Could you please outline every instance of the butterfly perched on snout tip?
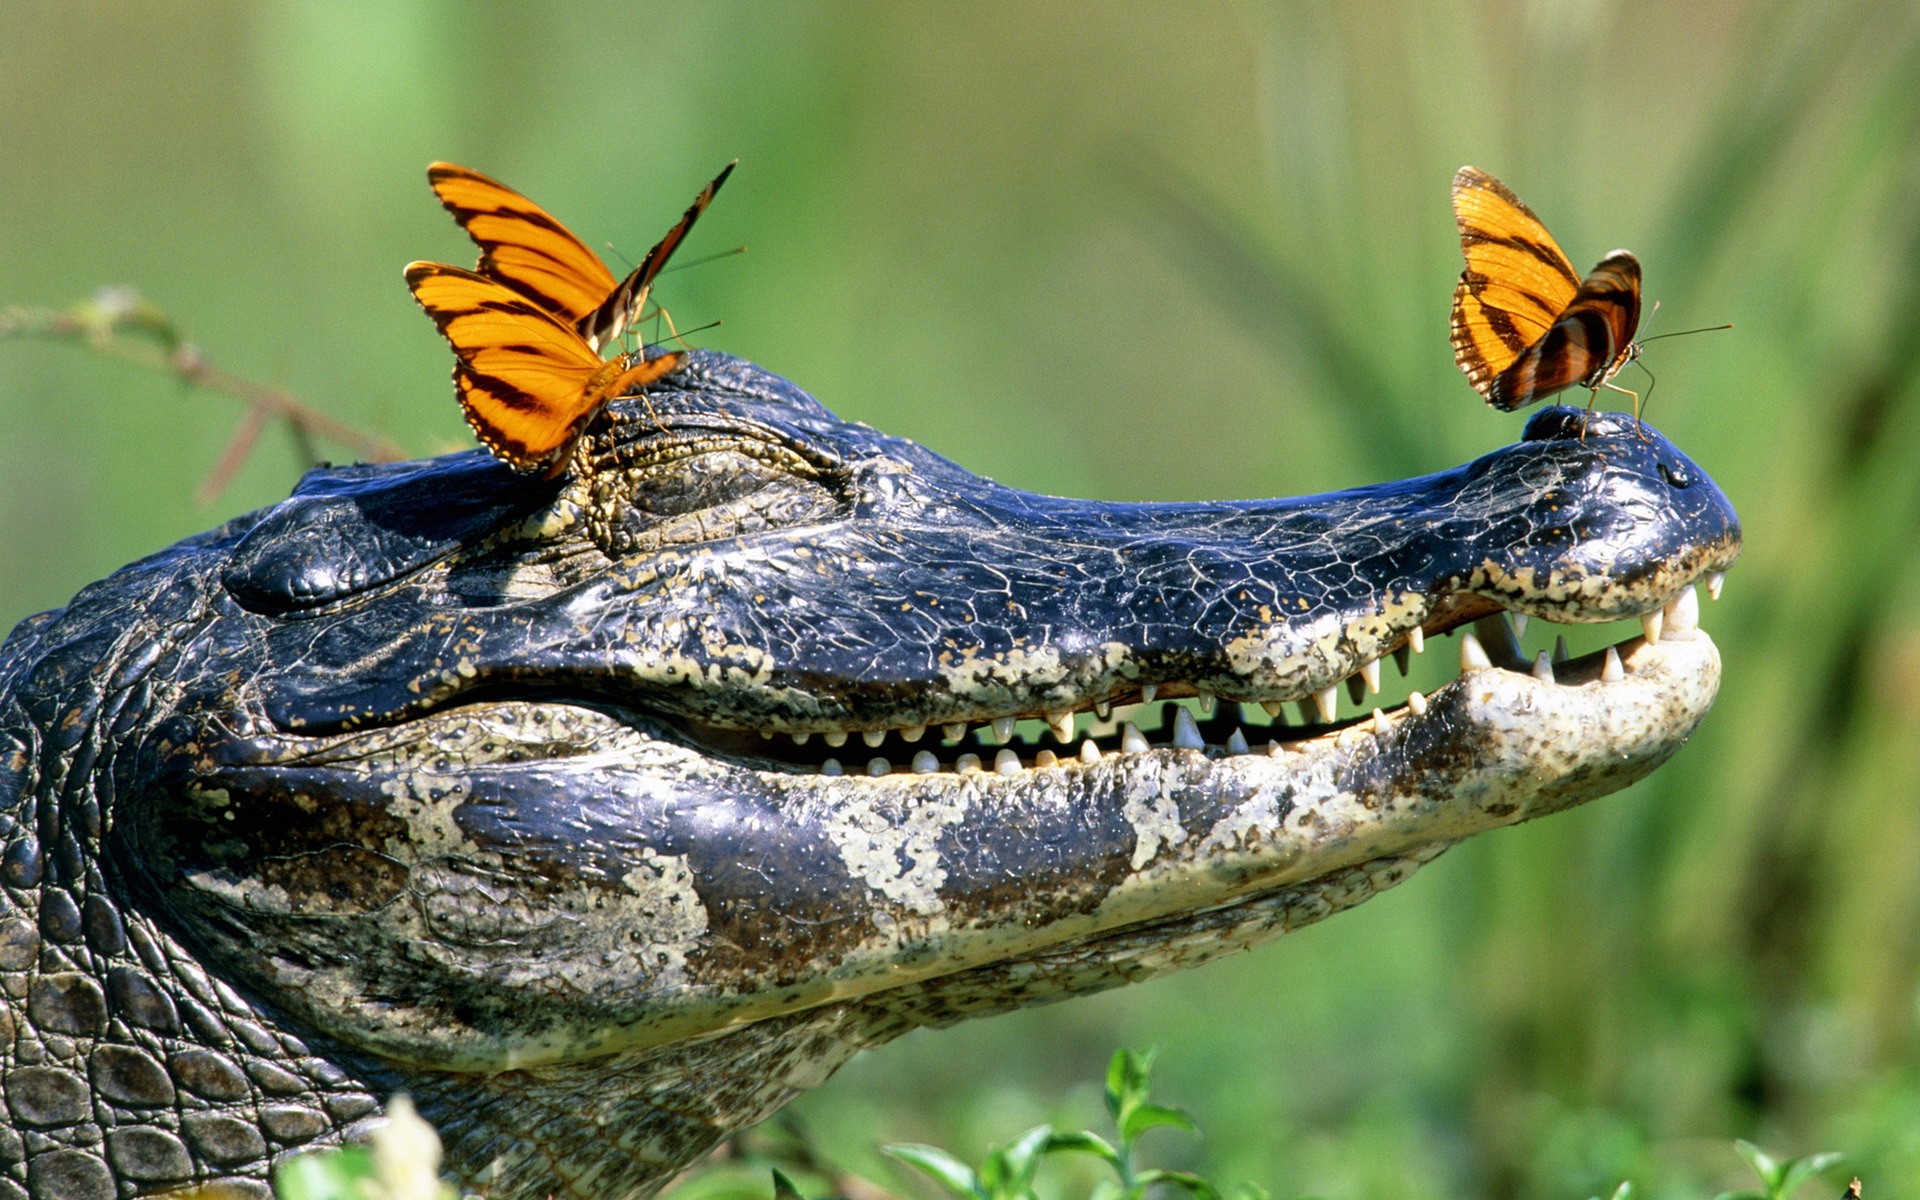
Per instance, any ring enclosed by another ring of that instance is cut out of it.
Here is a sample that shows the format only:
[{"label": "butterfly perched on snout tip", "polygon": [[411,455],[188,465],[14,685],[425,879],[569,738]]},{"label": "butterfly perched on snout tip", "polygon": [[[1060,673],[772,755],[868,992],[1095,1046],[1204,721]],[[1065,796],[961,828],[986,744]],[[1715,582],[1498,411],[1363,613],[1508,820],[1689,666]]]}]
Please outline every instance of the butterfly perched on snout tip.
[{"label": "butterfly perched on snout tip", "polygon": [[1496,178],[1470,166],[1458,170],[1452,184],[1453,205],[1466,265],[1455,291],[1450,333],[1456,361],[1474,388],[1495,408],[1512,411],[1579,384],[1595,393],[1640,352],[1635,340],[1641,309],[1641,269],[1638,259],[1626,249],[1610,252],[1583,279],[1534,213]]},{"label": "butterfly perched on snout tip", "polygon": [[428,173],[437,195],[482,249],[475,271],[427,261],[409,264],[405,273],[411,291],[455,351],[455,391],[470,427],[493,453],[518,471],[554,476],[563,471],[572,447],[593,417],[614,397],[663,377],[684,361],[678,352],[649,357],[622,353],[603,361],[599,352],[643,312],[654,280],[734,168],[729,162],[626,280],[616,282],[599,258],[539,206],[487,176],[453,164],[435,163]]}]

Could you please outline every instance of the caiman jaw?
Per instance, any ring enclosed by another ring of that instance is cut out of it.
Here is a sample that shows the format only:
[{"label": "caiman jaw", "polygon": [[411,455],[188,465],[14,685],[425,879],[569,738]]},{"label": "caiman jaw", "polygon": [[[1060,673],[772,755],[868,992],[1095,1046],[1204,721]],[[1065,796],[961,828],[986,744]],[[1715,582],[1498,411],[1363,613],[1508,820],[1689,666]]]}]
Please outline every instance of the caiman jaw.
[{"label": "caiman jaw", "polygon": [[[1251,755],[1277,759],[1353,742],[1356,732],[1385,737],[1403,722],[1427,719],[1432,700],[1418,690],[1374,706],[1370,714],[1337,718],[1342,690],[1353,706],[1384,693],[1382,659],[1370,660],[1344,682],[1306,696],[1255,703],[1224,701],[1188,684],[1146,685],[1131,705],[1107,705],[1024,720],[1008,716],[977,726],[962,722],[945,726],[751,734],[690,721],[686,734],[698,745],[764,771],[884,777],[984,771],[1011,778],[1025,771],[1092,765],[1111,755],[1166,749],[1204,752],[1215,758]],[[1699,601],[1690,584],[1674,600],[1639,617],[1642,635],[1570,660],[1562,637],[1557,650],[1524,657],[1516,630],[1530,619],[1519,612],[1477,618],[1458,638],[1459,679],[1442,690],[1471,687],[1489,670],[1522,677],[1498,681],[1513,712],[1638,709],[1660,728],[1689,726],[1703,715],[1717,682],[1718,657],[1698,623]],[[1429,643],[1418,626],[1391,654],[1403,676]],[[1723,576],[1716,572],[1702,579],[1710,595],[1718,597]],[[1675,686],[1692,670],[1703,688]],[[1553,688],[1580,689],[1575,697],[1552,695]],[[1159,702],[1194,697],[1193,706]]]},{"label": "caiman jaw", "polygon": [[[914,446],[835,419],[716,360],[683,402],[668,394],[582,444],[606,461],[502,518],[488,480],[430,466],[417,486],[460,496],[498,540],[437,560],[410,534],[406,489],[357,494],[349,474],[253,527],[225,584],[257,612],[277,670],[246,685],[246,734],[226,718],[176,733],[163,818],[131,853],[236,975],[382,1059],[481,1072],[651,1050],[841,1003],[907,1011],[967,972],[1025,969],[1083,991],[1199,960],[1357,903],[1464,837],[1618,791],[1674,754],[1709,708],[1720,672],[1692,590],[1735,560],[1741,535],[1730,504],[1669,442],[1600,413],[1543,412],[1521,442],[1444,473],[1293,500],[1136,505],[1063,500],[1000,488]],[[1587,624],[1639,617],[1641,635],[1572,661],[1522,661],[1508,614]],[[1460,677],[1340,721],[1341,689],[1359,706],[1383,687],[1381,660],[1430,648],[1455,631]],[[352,571],[315,572],[313,540],[354,519],[373,530]],[[398,615],[374,623],[352,607],[360,592]],[[1172,702],[1158,723],[1123,704]],[[464,900],[538,894],[531,908]],[[517,947],[505,977],[490,948]],[[1302,721],[1245,719],[1272,706]]]}]

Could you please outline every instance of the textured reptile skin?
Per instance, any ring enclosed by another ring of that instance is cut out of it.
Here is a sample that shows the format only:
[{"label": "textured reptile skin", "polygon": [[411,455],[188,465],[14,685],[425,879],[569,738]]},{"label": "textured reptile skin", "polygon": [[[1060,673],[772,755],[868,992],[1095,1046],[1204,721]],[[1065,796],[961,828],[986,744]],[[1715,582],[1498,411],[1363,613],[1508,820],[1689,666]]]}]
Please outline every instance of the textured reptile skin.
[{"label": "textured reptile skin", "polygon": [[[905,441],[838,419],[789,384],[740,361],[704,352],[643,402],[617,403],[558,482],[526,481],[476,452],[416,463],[313,472],[292,498],[135,563],[16,629],[0,651],[0,1102],[0,1195],[92,1200],[216,1180],[255,1196],[275,1155],[348,1137],[402,1087],[444,1132],[452,1170],[496,1196],[640,1197],[731,1130],[764,1117],[857,1052],[911,1028],[1061,999],[1193,964],[1329,915],[1394,884],[1459,838],[1615,791],[1670,756],[1705,712],[1719,680],[1713,643],[1681,620],[1658,646],[1630,638],[1615,659],[1563,663],[1557,682],[1499,663],[1374,718],[1241,728],[1232,702],[1305,702],[1414,640],[1506,610],[1590,622],[1659,610],[1737,554],[1740,529],[1723,495],[1665,439],[1614,416],[1549,409],[1517,444],[1435,476],[1297,500],[1151,505],[1060,500],[997,486]],[[1154,695],[1213,697],[1214,720],[1143,744],[1095,714]],[[1070,739],[1018,737],[1006,753],[976,726],[1081,713]]]}]

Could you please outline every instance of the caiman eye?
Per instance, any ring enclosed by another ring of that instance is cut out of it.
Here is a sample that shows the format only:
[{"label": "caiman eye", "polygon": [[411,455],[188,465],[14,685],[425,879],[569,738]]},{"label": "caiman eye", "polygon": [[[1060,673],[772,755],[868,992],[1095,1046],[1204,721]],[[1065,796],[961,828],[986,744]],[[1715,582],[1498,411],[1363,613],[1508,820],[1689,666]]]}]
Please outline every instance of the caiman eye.
[{"label": "caiman eye", "polygon": [[609,557],[621,557],[670,545],[700,543],[830,519],[846,507],[832,477],[805,459],[752,440],[715,440],[660,446],[654,454],[594,472],[589,477],[589,523],[591,536]]}]

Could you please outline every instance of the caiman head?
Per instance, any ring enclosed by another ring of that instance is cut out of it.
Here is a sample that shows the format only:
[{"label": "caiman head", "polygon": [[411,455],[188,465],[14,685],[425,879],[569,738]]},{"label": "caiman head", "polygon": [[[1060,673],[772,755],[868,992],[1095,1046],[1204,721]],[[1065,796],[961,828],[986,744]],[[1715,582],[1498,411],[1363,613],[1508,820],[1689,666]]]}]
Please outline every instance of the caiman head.
[{"label": "caiman head", "polygon": [[[444,1131],[455,1171],[501,1196],[641,1196],[728,1131],[762,1117],[855,1052],[911,1028],[1090,992],[1233,951],[1365,900],[1465,836],[1587,801],[1639,779],[1679,748],[1714,699],[1719,658],[1698,624],[1694,583],[1718,578],[1740,548],[1737,519],[1715,484],[1659,434],[1615,415],[1548,409],[1514,446],[1432,476],[1301,499],[1177,504],[1097,503],[1002,488],[908,442],[838,419],[791,385],[738,360],[703,352],[646,398],[621,401],[590,433],[562,481],[525,480],[475,452],[422,463],[315,471],[290,500],[135,566],[87,594],[134,589],[107,672],[140,677],[94,773],[113,777],[90,879],[165,946],[296,1060],[310,1092],[365,1096],[404,1086]],[[1463,625],[1461,674],[1435,691],[1341,719],[1341,690],[1378,691],[1379,666]],[[1507,613],[1566,623],[1644,618],[1618,646],[1571,660],[1519,660]],[[314,1140],[336,1138],[367,1110],[343,1104]]]}]

